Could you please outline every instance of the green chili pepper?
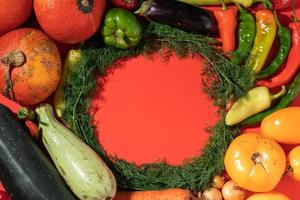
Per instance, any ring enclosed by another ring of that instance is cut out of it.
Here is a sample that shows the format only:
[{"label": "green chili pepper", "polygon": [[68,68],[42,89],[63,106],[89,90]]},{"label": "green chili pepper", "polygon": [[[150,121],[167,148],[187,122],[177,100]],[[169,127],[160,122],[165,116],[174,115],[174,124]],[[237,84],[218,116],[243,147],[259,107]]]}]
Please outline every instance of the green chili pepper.
[{"label": "green chili pepper", "polygon": [[255,22],[254,16],[250,13],[248,12],[244,9],[239,4],[235,4],[238,6],[239,10],[239,22],[240,20],[238,35],[239,39],[238,48],[233,52],[232,53],[232,62],[236,64],[240,64],[247,57],[251,50],[254,40],[256,31]]},{"label": "green chili pepper", "polygon": [[242,121],[253,115],[258,113],[269,108],[271,106],[272,100],[276,99],[280,97],[285,94],[286,90],[285,86],[283,86],[281,91],[279,93],[275,94],[271,94],[268,88],[263,86],[259,86],[261,87],[256,87],[248,91],[248,93],[244,96],[238,99],[232,106],[229,110],[226,115],[225,120],[226,125],[231,126],[237,124]]},{"label": "green chili pepper", "polygon": [[255,73],[258,73],[263,67],[266,61],[268,56],[274,40],[277,32],[277,26],[273,12],[271,10],[263,9],[265,10],[260,10],[256,12],[256,34],[254,44],[249,56],[246,64],[252,68]]},{"label": "green chili pepper", "polygon": [[300,91],[300,70],[289,87],[287,92],[281,99],[276,106],[265,111],[252,116],[248,118],[241,123],[243,125],[252,125],[260,122],[266,117],[274,112],[286,107],[296,98]]},{"label": "green chili pepper", "polygon": [[278,28],[278,32],[277,32],[280,42],[280,47],[277,55],[274,59],[271,64],[262,71],[257,74],[256,77],[257,79],[261,79],[269,76],[276,72],[284,62],[288,54],[291,47],[291,33],[288,27],[282,26],[279,21],[275,10],[274,12],[275,18]]},{"label": "green chili pepper", "polygon": [[115,8],[108,11],[105,17],[103,26],[101,32],[103,36],[104,42],[106,45],[113,46],[117,48],[126,49],[137,46],[141,38],[142,34],[142,28],[140,24],[137,20],[135,16],[130,12],[120,8]]},{"label": "green chili pepper", "polygon": [[[249,7],[258,2],[262,2],[266,4],[270,8],[272,7],[272,3],[268,0],[223,0],[224,3],[237,3],[243,5],[245,7]],[[185,3],[197,6],[202,6],[217,5],[221,5],[221,1],[219,0],[177,0]]]}]

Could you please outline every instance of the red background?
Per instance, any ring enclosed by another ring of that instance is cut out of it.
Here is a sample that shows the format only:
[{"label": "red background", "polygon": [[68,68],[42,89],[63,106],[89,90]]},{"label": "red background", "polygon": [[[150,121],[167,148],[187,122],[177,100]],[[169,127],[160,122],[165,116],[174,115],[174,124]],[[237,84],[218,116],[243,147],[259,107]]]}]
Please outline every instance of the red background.
[{"label": "red background", "polygon": [[[122,67],[118,67],[110,71],[109,75],[103,79],[99,79],[99,83],[104,84],[102,90],[98,93],[94,99],[94,122],[97,127],[97,131],[101,143],[110,155],[116,155],[129,161],[133,161],[139,164],[164,160],[171,164],[180,164],[183,160],[188,159],[198,154],[206,143],[209,136],[204,129],[213,124],[216,120],[215,109],[201,89],[201,61],[191,58],[183,60],[173,57],[166,63],[163,63],[158,56],[154,59],[148,59],[141,56],[122,63]],[[300,196],[300,183],[295,182],[286,176],[275,189],[287,195],[293,200],[297,200]],[[281,22],[287,25],[290,21],[291,12],[282,12],[279,16]],[[300,106],[300,95],[292,105]],[[246,130],[253,132],[259,132],[258,127]],[[283,146],[287,153],[293,146]],[[300,16],[300,9],[296,10]]]}]

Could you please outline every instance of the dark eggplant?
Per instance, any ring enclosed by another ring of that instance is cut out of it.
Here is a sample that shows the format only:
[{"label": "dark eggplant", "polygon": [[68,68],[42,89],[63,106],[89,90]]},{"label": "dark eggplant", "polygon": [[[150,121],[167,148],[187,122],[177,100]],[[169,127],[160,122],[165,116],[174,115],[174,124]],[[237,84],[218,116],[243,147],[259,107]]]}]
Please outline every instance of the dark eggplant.
[{"label": "dark eggplant", "polygon": [[142,3],[140,7],[135,13],[143,16],[153,21],[171,26],[175,28],[189,32],[204,34],[210,34],[208,33],[214,34],[217,29],[217,25],[214,16],[210,11],[197,7],[180,2],[173,0],[147,0]]},{"label": "dark eggplant", "polygon": [[11,198],[13,200],[76,200],[77,198],[70,192],[59,173],[34,142],[27,132],[25,130],[22,124],[17,121],[12,113],[7,108],[0,104],[0,179],[5,189]]}]

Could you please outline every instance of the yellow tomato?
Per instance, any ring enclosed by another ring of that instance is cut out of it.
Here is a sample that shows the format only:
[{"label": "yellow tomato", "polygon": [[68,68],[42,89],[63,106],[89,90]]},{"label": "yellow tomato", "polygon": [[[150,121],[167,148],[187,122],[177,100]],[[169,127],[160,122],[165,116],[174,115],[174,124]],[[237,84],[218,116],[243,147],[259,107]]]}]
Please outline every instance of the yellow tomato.
[{"label": "yellow tomato", "polygon": [[288,197],[280,193],[276,192],[271,192],[269,193],[265,193],[255,194],[248,198],[247,200],[291,200]]},{"label": "yellow tomato", "polygon": [[261,130],[263,135],[270,138],[274,139],[280,143],[289,144],[300,144],[300,107],[287,107],[289,108],[282,109],[273,113],[265,118],[262,122],[261,125]]},{"label": "yellow tomato", "polygon": [[257,192],[268,192],[273,190],[279,182],[286,169],[286,159],[285,154],[283,150],[279,144],[274,140],[266,138],[256,134],[244,134],[235,138],[230,145],[226,153],[224,161],[225,167],[228,174],[235,183],[239,186],[250,191]]},{"label": "yellow tomato", "polygon": [[290,172],[289,175],[291,178],[297,181],[300,181],[300,146],[296,146],[298,147],[293,148],[289,153],[287,157],[288,164]]}]

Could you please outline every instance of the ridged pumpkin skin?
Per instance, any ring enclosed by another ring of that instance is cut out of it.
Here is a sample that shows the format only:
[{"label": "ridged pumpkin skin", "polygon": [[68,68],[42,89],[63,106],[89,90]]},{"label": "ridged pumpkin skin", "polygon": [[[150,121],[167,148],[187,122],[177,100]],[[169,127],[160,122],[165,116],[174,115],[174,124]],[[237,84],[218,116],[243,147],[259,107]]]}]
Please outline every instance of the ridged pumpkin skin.
[{"label": "ridged pumpkin skin", "polygon": [[0,36],[16,28],[26,21],[29,17],[32,12],[32,4],[33,4],[32,0],[1,0],[0,3]]},{"label": "ridged pumpkin skin", "polygon": [[37,19],[43,30],[52,38],[60,42],[69,44],[78,43],[87,39],[93,35],[97,30],[100,26],[101,20],[105,11],[106,1],[104,0],[34,0],[34,8]]},{"label": "ridged pumpkin skin", "polygon": [[[22,51],[26,58],[25,63],[18,67],[10,67],[10,77],[12,84],[12,92],[9,92],[11,98],[13,98],[22,105],[33,105],[41,102],[51,95],[55,90],[59,83],[61,75],[62,67],[60,55],[58,49],[53,41],[44,33],[36,29],[26,28],[22,28],[9,32],[0,38],[0,59],[1,59],[13,51]],[[5,78],[5,70],[8,66],[3,64],[3,60],[0,63],[0,92],[4,93],[7,82]]]}]

